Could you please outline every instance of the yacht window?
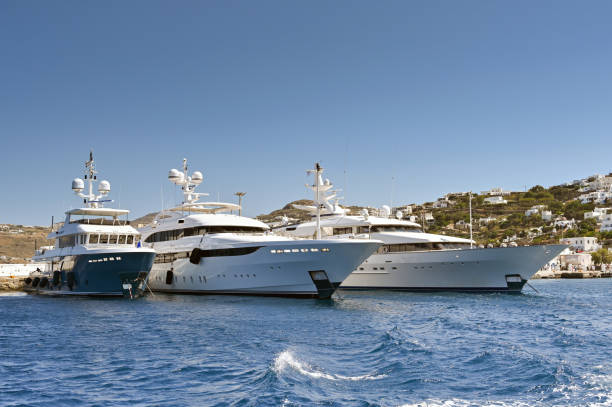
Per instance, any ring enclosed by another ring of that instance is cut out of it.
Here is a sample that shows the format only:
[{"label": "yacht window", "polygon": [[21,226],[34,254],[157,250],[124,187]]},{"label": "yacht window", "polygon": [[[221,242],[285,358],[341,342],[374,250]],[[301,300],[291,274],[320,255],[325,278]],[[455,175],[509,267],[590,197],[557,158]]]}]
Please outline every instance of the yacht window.
[{"label": "yacht window", "polygon": [[370,232],[369,227],[367,226],[361,226],[357,228],[358,232],[356,233],[362,234],[366,234]]},{"label": "yacht window", "polygon": [[113,234],[114,235],[110,235],[109,244],[117,244],[118,238],[118,236]]},{"label": "yacht window", "polygon": [[108,235],[105,235],[101,234],[99,239],[99,243],[102,244],[108,244]]},{"label": "yacht window", "polygon": [[59,239],[59,248],[71,247],[74,246],[75,239],[75,235],[70,235],[66,236],[61,236]]},{"label": "yacht window", "polygon": [[381,254],[393,252],[428,251],[435,250],[447,250],[468,249],[471,245],[468,243],[443,243],[438,242],[434,243],[417,243],[395,244],[385,245],[381,246],[378,250],[378,254]]},{"label": "yacht window", "polygon": [[79,242],[81,245],[86,244],[87,236],[88,235],[82,234],[80,235],[79,236]]},{"label": "yacht window", "polygon": [[89,244],[97,244],[99,240],[99,235],[97,234],[90,234],[89,237]]},{"label": "yacht window", "polygon": [[405,225],[376,225],[371,227],[371,233],[380,232],[421,232],[421,230],[417,227]]},{"label": "yacht window", "polygon": [[351,234],[352,232],[352,227],[345,227],[343,228],[333,228],[333,235],[338,235]]},{"label": "yacht window", "polygon": [[127,238],[126,243],[129,244],[133,244],[134,238],[134,236],[132,235],[128,235]]},{"label": "yacht window", "polygon": [[120,235],[118,240],[118,244],[122,245],[126,243],[126,235]]}]

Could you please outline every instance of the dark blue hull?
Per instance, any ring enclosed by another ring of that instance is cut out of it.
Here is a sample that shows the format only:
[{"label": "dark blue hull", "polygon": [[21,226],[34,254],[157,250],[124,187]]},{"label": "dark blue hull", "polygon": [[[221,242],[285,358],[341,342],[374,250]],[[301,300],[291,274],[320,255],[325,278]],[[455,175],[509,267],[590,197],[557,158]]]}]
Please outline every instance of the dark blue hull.
[{"label": "dark blue hull", "polygon": [[155,254],[151,252],[139,252],[107,253],[102,253],[68,256],[53,264],[52,272],[46,275],[32,276],[26,280],[26,291],[50,295],[102,296],[123,296],[131,298],[140,296],[143,292],[149,272],[152,266]]}]

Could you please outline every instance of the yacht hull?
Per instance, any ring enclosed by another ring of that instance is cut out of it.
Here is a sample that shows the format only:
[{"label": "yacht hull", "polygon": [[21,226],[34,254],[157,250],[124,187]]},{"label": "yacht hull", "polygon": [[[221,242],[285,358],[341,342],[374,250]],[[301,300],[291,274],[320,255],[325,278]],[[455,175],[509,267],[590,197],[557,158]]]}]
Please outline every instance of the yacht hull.
[{"label": "yacht hull", "polygon": [[[342,281],[379,246],[381,242],[348,241],[287,241],[259,246],[254,252],[241,255],[227,255],[203,257],[194,259],[193,251],[176,260],[164,263],[156,261],[152,268],[148,284],[153,291],[180,294],[252,295],[315,298],[329,298]],[[164,258],[158,254],[158,260]]]},{"label": "yacht hull", "polygon": [[340,290],[368,290],[372,289],[416,291],[508,292],[520,293],[524,285],[540,268],[559,254],[567,246],[563,245],[542,245],[534,246],[461,250],[449,250],[374,254],[358,267],[340,286]]},{"label": "yacht hull", "polygon": [[133,298],[140,296],[145,288],[146,279],[153,263],[155,253],[151,251],[139,251],[135,252],[102,252],[63,257],[60,261],[53,263],[53,268],[50,272],[32,274],[26,281],[25,290],[31,293],[54,296],[124,297]]}]

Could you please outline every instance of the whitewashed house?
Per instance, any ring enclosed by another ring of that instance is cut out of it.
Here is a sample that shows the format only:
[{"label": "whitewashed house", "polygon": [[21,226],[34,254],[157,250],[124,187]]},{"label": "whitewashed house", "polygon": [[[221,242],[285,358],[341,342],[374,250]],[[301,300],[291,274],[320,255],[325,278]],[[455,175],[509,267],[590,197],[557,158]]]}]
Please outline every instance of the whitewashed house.
[{"label": "whitewashed house", "polygon": [[612,231],[612,214],[607,214],[601,217],[601,224],[600,231],[603,232],[607,232]]},{"label": "whitewashed house", "polygon": [[481,191],[482,196],[483,195],[498,196],[510,195],[511,193],[511,191],[505,191],[500,187],[498,188],[493,188],[487,191]]},{"label": "whitewashed house", "polygon": [[429,224],[434,223],[434,221],[435,221],[432,213],[430,212],[426,213],[425,213],[424,217],[426,223],[427,222]]},{"label": "whitewashed house", "polygon": [[560,239],[560,244],[566,244],[572,247],[577,251],[591,252],[597,250],[601,248],[597,241],[597,238],[593,237],[573,237],[571,238],[566,238]]},{"label": "whitewashed house", "polygon": [[548,210],[545,210],[541,212],[542,220],[548,222],[552,220],[552,212]]},{"label": "whitewashed house", "polygon": [[525,212],[525,216],[529,217],[530,216],[537,214],[541,211],[546,208],[546,205],[535,205],[533,206]]},{"label": "whitewashed house", "polygon": [[507,204],[507,200],[505,200],[501,195],[498,195],[494,196],[488,197],[484,199],[484,202],[487,203],[495,205],[502,204]]},{"label": "whitewashed house", "polygon": [[497,219],[494,217],[493,217],[487,216],[489,217],[483,218],[478,219],[479,226],[480,225],[486,225],[490,223],[495,222]]},{"label": "whitewashed house", "polygon": [[555,219],[554,224],[553,224],[555,228],[574,228],[576,227],[576,223],[575,219],[568,220],[564,217],[557,217],[559,218]]},{"label": "whitewashed house", "polygon": [[433,208],[446,208],[449,206],[450,202],[444,198],[440,198],[435,202],[433,204]]}]

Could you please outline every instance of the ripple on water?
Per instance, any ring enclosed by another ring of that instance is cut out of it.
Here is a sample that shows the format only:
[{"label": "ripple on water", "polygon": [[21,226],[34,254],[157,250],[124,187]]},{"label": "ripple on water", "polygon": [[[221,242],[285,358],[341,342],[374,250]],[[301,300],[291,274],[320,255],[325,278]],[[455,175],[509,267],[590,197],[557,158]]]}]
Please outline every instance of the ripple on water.
[{"label": "ripple on water", "polygon": [[313,301],[271,298],[172,296],[159,295],[137,301],[72,299],[0,294],[0,398],[5,405],[194,406],[301,406],[305,405],[356,406],[572,406],[577,405],[612,406],[612,352],[609,345],[612,334],[611,299],[612,280],[586,281],[533,281],[540,293],[524,295],[493,295],[384,293],[344,293],[335,301]]}]

